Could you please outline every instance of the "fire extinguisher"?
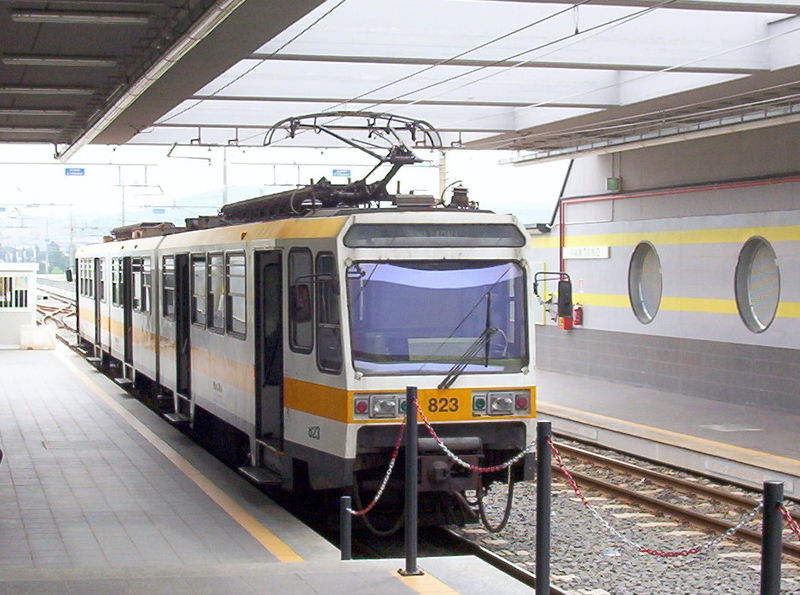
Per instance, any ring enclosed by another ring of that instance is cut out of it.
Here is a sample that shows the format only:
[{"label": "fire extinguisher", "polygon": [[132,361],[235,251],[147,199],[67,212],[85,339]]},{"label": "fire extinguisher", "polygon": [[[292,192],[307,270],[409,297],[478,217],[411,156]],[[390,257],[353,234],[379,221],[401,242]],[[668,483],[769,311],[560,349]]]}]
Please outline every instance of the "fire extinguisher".
[{"label": "fire extinguisher", "polygon": [[582,305],[576,303],[573,309],[573,325],[582,325],[583,321],[583,309]]}]

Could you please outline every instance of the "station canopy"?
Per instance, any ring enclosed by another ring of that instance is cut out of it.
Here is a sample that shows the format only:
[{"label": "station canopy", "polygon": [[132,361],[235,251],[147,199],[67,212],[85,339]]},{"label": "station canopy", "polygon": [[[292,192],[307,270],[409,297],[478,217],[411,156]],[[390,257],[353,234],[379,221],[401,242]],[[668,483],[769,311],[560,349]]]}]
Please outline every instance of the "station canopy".
[{"label": "station canopy", "polygon": [[[427,121],[440,130],[444,147],[520,150],[520,160],[541,160],[648,145],[796,121],[800,116],[800,0],[585,0],[577,2],[518,0],[168,0],[0,0],[0,142],[50,142],[65,159],[85,143],[252,146],[263,144],[271,124],[294,115],[345,110],[394,113]],[[280,146],[330,146],[331,138],[309,132],[277,141]]]}]

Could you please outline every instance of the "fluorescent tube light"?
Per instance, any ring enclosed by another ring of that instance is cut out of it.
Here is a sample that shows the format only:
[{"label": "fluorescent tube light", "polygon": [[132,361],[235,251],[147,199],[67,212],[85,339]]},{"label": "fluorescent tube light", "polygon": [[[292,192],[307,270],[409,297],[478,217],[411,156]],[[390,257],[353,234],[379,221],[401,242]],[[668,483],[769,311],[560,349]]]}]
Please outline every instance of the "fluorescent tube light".
[{"label": "fluorescent tube light", "polygon": [[23,108],[0,108],[0,115],[13,116],[74,116],[77,112],[74,110],[58,109],[45,109]]},{"label": "fluorescent tube light", "polygon": [[114,67],[117,63],[116,59],[104,57],[61,56],[48,55],[5,55],[2,59],[3,63],[8,65],[25,66],[46,66],[69,67]]},{"label": "fluorescent tube light", "polygon": [[58,11],[36,10],[23,10],[19,9],[11,12],[11,19],[16,22],[27,23],[107,25],[147,25],[151,18],[146,13],[128,13],[124,12],[114,13],[105,13],[82,11]]},{"label": "fluorescent tube light", "polygon": [[84,96],[93,95],[95,90],[90,88],[68,87],[54,87],[32,86],[8,85],[0,85],[0,94],[25,95],[80,95]]},{"label": "fluorescent tube light", "polygon": [[4,126],[0,126],[0,133],[14,133],[37,134],[58,134],[62,132],[62,129],[49,127],[26,127]]}]

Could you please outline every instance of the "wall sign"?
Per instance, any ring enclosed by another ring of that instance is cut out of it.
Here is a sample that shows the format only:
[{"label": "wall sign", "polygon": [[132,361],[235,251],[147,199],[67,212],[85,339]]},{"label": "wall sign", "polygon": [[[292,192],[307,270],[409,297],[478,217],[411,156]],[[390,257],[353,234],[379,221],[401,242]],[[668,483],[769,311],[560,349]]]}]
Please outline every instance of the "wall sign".
[{"label": "wall sign", "polygon": [[563,259],[604,259],[609,258],[609,246],[582,246],[578,247],[564,247],[563,252]]}]

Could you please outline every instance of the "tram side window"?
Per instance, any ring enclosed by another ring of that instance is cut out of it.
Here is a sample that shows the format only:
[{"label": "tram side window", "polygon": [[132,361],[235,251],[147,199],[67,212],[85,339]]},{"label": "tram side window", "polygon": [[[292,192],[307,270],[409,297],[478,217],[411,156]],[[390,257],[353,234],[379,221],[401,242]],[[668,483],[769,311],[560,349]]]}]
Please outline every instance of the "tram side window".
[{"label": "tram side window", "polygon": [[203,326],[206,324],[206,292],[207,268],[205,256],[191,256],[192,286],[191,317],[192,323]]},{"label": "tram side window", "polygon": [[162,266],[162,311],[165,318],[174,319],[175,315],[175,258],[172,256],[164,256]]},{"label": "tram side window", "polygon": [[327,372],[339,373],[342,368],[341,338],[338,281],[336,273],[336,262],[332,253],[321,253],[317,255],[316,266],[317,326],[317,360],[320,370]]},{"label": "tram side window", "polygon": [[112,258],[112,304],[115,306],[122,306],[122,258]]},{"label": "tram side window", "polygon": [[102,302],[106,301],[105,289],[104,266],[104,260],[99,258],[96,262],[96,273],[99,280],[98,285],[99,293],[99,297]]},{"label": "tram side window", "polygon": [[231,335],[243,339],[246,335],[246,263],[244,254],[226,254],[226,263],[225,280],[227,292],[226,331]]},{"label": "tram side window", "polygon": [[79,258],[78,263],[78,281],[79,295],[83,296],[85,291],[84,286],[84,260]]},{"label": "tram side window", "polygon": [[93,297],[93,265],[91,259],[84,259],[84,295],[87,297]]},{"label": "tram side window", "polygon": [[142,279],[143,285],[142,289],[143,299],[143,311],[148,312],[151,310],[152,296],[152,289],[151,291],[152,281],[151,258],[146,256],[143,260],[143,275]]},{"label": "tram side window", "polygon": [[222,254],[211,254],[208,258],[208,329],[222,333],[223,332],[225,317],[224,283],[223,270],[223,258]]},{"label": "tram side window", "polygon": [[132,306],[135,311],[142,312],[143,308],[143,259],[140,257],[131,258],[132,288]]},{"label": "tram side window", "polygon": [[303,353],[311,353],[313,346],[313,295],[311,290],[312,258],[310,250],[306,249],[292,249],[289,255],[289,290],[290,346],[293,351]]}]

